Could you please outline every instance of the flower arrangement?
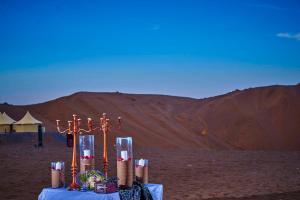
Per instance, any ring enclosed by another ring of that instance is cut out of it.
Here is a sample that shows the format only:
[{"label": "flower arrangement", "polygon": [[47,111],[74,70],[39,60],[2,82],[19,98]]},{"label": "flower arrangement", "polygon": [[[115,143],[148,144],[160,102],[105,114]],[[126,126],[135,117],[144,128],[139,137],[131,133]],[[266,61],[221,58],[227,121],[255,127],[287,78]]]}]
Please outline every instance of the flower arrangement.
[{"label": "flower arrangement", "polygon": [[82,187],[87,189],[88,190],[93,190],[95,187],[95,183],[99,182],[103,182],[105,180],[105,176],[100,172],[95,170],[89,170],[91,171],[87,171],[84,173],[80,173],[79,176],[79,180],[81,184]]},{"label": "flower arrangement", "polygon": [[78,176],[78,182],[80,183],[81,187],[81,191],[93,190],[97,193],[112,193],[117,191],[118,190],[117,179],[118,181],[117,177],[113,177],[107,178],[104,176],[104,174],[99,171],[95,170],[91,170],[83,173],[80,173]]}]

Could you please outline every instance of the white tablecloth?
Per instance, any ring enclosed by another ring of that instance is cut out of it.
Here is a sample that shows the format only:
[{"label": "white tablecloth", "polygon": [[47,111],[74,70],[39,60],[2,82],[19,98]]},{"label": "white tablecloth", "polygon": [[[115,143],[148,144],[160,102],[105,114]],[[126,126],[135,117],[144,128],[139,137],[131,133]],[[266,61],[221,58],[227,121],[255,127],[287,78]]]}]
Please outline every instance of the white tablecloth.
[{"label": "white tablecloth", "polygon": [[[120,200],[119,195],[119,193],[101,194],[96,193],[91,191],[86,192],[74,191],[69,191],[64,188],[55,189],[49,188],[44,188],[40,194],[38,198],[38,200]],[[163,198],[163,186],[160,184],[146,184],[146,185],[150,192],[153,198],[153,200],[162,200]]]}]

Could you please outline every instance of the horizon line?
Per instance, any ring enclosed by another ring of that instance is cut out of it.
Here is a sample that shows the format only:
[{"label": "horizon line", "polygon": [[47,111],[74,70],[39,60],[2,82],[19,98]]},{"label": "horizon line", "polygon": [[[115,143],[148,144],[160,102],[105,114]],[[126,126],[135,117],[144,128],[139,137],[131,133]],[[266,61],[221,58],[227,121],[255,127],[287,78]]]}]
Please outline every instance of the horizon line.
[{"label": "horizon line", "polygon": [[3,101],[5,102],[0,103],[0,105],[19,106],[29,106],[33,105],[42,104],[62,98],[72,96],[81,93],[93,93],[112,94],[117,94],[136,95],[145,95],[162,96],[166,96],[182,98],[187,98],[191,99],[200,100],[209,98],[213,98],[226,95],[236,91],[243,91],[251,89],[263,88],[270,87],[288,87],[300,85],[300,82],[299,82],[295,84],[278,84],[266,85],[251,87],[242,88],[236,89],[220,94],[212,96],[205,97],[199,98],[185,96],[181,96],[169,94],[151,93],[136,93],[122,92],[117,90],[115,91],[80,91],[72,92],[71,94],[67,94],[62,96],[55,97],[51,99],[44,101],[35,103],[23,104],[11,104],[8,102]]}]

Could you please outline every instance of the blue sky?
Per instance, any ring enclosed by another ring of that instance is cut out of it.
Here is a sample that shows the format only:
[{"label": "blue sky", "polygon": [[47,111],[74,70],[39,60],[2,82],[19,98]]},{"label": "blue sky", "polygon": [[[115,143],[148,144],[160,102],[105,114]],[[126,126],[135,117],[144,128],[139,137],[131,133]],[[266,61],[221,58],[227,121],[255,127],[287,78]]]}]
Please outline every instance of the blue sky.
[{"label": "blue sky", "polygon": [[194,97],[199,98],[217,95],[237,89],[274,84],[295,84],[300,82],[300,1],[235,0],[221,1],[214,0],[196,1],[183,0],[179,1],[67,1],[16,1],[0,0],[0,74],[1,78],[0,95],[0,102],[7,102],[15,104],[25,104],[41,102],[78,91],[118,91],[130,93],[152,93]]}]

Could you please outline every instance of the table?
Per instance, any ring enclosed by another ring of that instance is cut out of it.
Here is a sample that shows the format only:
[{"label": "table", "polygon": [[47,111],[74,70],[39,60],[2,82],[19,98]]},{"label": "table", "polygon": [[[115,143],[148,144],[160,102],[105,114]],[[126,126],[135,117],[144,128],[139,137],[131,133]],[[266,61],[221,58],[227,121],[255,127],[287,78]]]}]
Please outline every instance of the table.
[{"label": "table", "polygon": [[[56,189],[48,188],[44,188],[40,194],[39,195],[38,200],[120,200],[118,192],[107,194],[102,194],[96,193],[92,191],[85,192],[75,191],[67,191],[66,188],[60,188]],[[163,198],[163,185],[159,184],[146,184],[146,186],[149,190],[153,198],[153,200],[162,200]]]}]

